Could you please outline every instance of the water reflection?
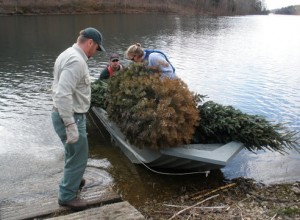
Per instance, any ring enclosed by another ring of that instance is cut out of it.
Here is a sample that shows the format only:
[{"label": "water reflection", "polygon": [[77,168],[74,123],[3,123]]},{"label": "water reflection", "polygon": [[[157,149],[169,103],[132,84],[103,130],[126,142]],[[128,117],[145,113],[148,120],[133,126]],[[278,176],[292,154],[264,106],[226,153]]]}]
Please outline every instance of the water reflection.
[{"label": "water reflection", "polygon": [[28,70],[21,73],[2,73],[2,76],[0,80],[0,92],[1,90],[0,99],[1,104],[0,118],[6,119],[9,118],[27,115],[34,115],[45,114],[45,111],[49,111],[48,107],[51,101],[50,100],[49,93],[51,86],[52,78],[48,77],[42,77],[42,73],[37,71],[36,73],[31,72],[32,68],[26,66],[25,69]]},{"label": "water reflection", "polygon": [[[209,96],[209,99],[224,105],[232,105],[246,113],[264,115],[269,121],[288,123],[288,128],[300,131],[300,94],[299,90],[300,78],[299,72],[300,43],[299,39],[300,21],[297,16],[256,16],[234,17],[212,17],[142,14],[124,15],[107,14],[101,15],[32,16],[1,17],[0,23],[5,29],[5,35],[0,35],[1,52],[0,59],[0,168],[6,172],[0,176],[0,190],[6,189],[7,180],[5,174],[15,172],[12,180],[25,180],[24,169],[30,178],[30,173],[46,173],[50,163],[54,171],[62,167],[63,151],[61,144],[53,130],[50,118],[52,104],[50,92],[54,60],[61,51],[72,45],[80,29],[89,26],[99,27],[104,37],[104,45],[108,53],[100,53],[88,62],[92,77],[97,78],[107,63],[109,53],[116,52],[122,55],[129,45],[139,41],[144,47],[160,49],[166,53],[176,68],[178,74],[188,85],[192,91]],[[157,196],[158,192],[164,191],[169,194],[180,192],[182,186],[187,185],[192,188],[198,184],[213,184],[224,179],[245,176],[266,182],[299,180],[299,154],[293,152],[289,155],[282,155],[272,152],[259,152],[255,154],[243,150],[224,170],[215,172],[207,178],[202,175],[191,177],[161,177],[139,166],[132,165],[120,151],[112,146],[110,141],[89,121],[89,139],[92,158],[107,161],[112,165],[102,169],[110,170],[120,184],[124,187],[121,192],[127,196],[150,195]],[[37,166],[33,169],[36,160],[47,164]],[[16,172],[11,170],[10,166],[18,168]]]}]

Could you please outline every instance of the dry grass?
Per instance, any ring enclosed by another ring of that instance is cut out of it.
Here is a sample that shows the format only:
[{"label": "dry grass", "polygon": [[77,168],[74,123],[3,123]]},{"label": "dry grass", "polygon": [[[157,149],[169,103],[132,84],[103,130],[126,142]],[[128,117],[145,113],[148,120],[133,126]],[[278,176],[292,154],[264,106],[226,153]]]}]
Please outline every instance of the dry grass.
[{"label": "dry grass", "polygon": [[258,184],[251,180],[240,178],[235,180],[230,184],[218,187],[207,192],[200,191],[178,197],[171,200],[163,204],[149,203],[139,209],[147,219],[157,220],[162,219],[215,219],[229,220],[236,219],[300,219],[300,184],[299,182],[287,184],[279,184],[268,186]]}]

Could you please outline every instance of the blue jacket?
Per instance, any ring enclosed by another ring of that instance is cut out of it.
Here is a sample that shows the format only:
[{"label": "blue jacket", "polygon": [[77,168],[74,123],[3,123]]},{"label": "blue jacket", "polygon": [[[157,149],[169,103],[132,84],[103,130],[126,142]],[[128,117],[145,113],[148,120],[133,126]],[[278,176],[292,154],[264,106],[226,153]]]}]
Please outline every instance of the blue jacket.
[{"label": "blue jacket", "polygon": [[[154,50],[146,49],[148,50],[144,50],[144,60],[146,60],[148,61],[150,66],[151,66],[151,63],[149,59],[150,54],[155,53],[157,53],[163,56],[164,58],[169,64],[171,68],[167,67],[167,68],[161,66],[159,67],[161,72],[162,72],[162,75],[167,77],[170,78],[176,78],[175,72],[175,68],[174,67],[169,60],[166,55],[162,52],[158,50]],[[160,57],[159,59],[161,59]]]}]

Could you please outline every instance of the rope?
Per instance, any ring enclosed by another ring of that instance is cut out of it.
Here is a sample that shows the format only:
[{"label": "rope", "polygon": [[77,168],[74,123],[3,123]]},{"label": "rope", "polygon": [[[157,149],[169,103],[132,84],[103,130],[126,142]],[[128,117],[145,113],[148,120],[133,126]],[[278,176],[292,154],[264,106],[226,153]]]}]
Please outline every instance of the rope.
[{"label": "rope", "polygon": [[210,172],[211,171],[199,171],[191,172],[175,173],[171,173],[158,171],[151,168],[142,161],[140,160],[136,154],[137,153],[132,152],[133,154],[139,162],[145,166],[146,168],[155,173],[163,175],[171,175],[175,176],[184,175],[189,175],[200,174],[205,173],[207,177]]}]

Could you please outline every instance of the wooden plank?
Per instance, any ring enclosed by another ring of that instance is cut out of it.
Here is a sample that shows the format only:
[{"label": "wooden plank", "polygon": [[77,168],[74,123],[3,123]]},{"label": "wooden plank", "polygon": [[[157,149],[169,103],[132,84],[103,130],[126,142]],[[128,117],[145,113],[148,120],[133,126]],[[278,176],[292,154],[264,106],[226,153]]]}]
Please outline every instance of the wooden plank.
[{"label": "wooden plank", "polygon": [[[5,204],[0,204],[0,220],[13,220],[30,219],[39,217],[44,216],[54,215],[57,213],[68,212],[70,208],[58,206],[58,202],[57,193],[55,193],[46,198],[21,203]],[[80,197],[85,199],[90,207],[97,205],[102,205],[121,201],[121,197],[111,189],[111,187],[105,184],[105,174],[104,176],[98,168],[88,167],[86,171],[85,177],[87,184],[80,193]]]},{"label": "wooden plank", "polygon": [[77,220],[86,219],[104,219],[125,220],[143,220],[145,219],[143,215],[126,201],[122,202],[107,205],[82,211],[66,215],[53,218],[49,218],[52,220],[74,220],[79,219]]},{"label": "wooden plank", "polygon": [[[0,220],[13,220],[34,218],[42,216],[53,215],[56,213],[61,213],[65,211],[69,210],[69,208],[59,206],[58,203],[57,198],[50,198],[45,200],[19,204],[3,205],[0,208]],[[81,197],[87,200],[89,206],[102,205],[114,202],[121,201],[121,197],[114,192],[102,190],[98,191],[96,190],[90,192],[88,191]]]}]

